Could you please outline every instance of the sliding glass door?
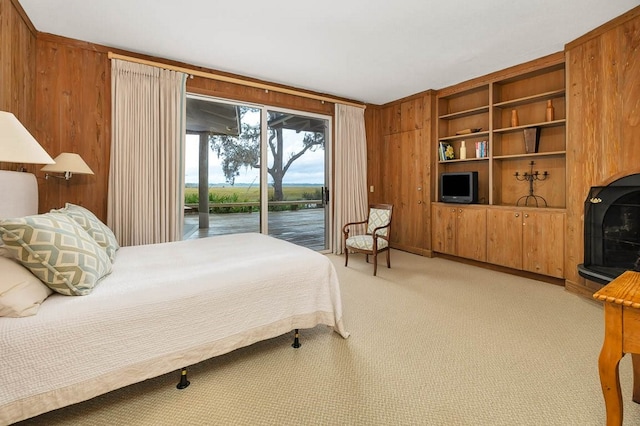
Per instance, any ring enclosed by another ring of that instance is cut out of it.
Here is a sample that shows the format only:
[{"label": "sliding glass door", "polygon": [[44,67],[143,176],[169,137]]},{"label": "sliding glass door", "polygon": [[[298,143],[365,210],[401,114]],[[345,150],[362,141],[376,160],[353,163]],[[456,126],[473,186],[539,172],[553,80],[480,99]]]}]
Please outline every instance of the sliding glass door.
[{"label": "sliding glass door", "polygon": [[191,95],[187,99],[187,137],[185,157],[185,239],[244,232],[262,232],[316,250],[330,250],[328,236],[329,206],[329,185],[327,169],[329,151],[330,117],[244,104]]},{"label": "sliding glass door", "polygon": [[261,192],[261,175],[259,165],[260,153],[261,111],[258,107],[212,100],[207,98],[187,97],[187,129],[185,159],[185,239],[244,232],[260,232]]},{"label": "sliding glass door", "polygon": [[269,191],[268,226],[269,234],[317,250],[324,250],[329,248],[327,240],[328,204],[328,186],[326,169],[327,147],[327,135],[330,128],[329,121],[326,117],[303,115],[303,113],[270,109],[267,113],[267,154]]}]

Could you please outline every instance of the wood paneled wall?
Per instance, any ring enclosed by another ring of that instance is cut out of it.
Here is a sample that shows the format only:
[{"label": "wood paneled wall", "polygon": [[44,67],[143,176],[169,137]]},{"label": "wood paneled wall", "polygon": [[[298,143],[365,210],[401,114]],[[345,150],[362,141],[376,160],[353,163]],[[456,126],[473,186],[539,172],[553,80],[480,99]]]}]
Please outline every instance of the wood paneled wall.
[{"label": "wood paneled wall", "polygon": [[[12,112],[31,133],[35,135],[35,82],[36,78],[35,71],[36,32],[17,0],[0,0],[0,110]],[[0,169],[15,170],[20,165],[5,163],[0,163]],[[36,171],[37,165],[25,165],[26,169],[31,172]]]},{"label": "wood paneled wall", "polygon": [[432,117],[435,110],[435,95],[433,91],[428,91],[378,107],[368,107],[365,116],[365,126],[367,131],[368,159],[368,184],[375,190],[369,193],[369,202],[394,204],[394,208],[390,239],[392,247],[423,255],[430,255],[431,251],[430,203],[432,195],[433,184],[431,176],[431,157],[434,129],[432,125]]},{"label": "wood paneled wall", "polygon": [[565,256],[566,286],[568,290],[590,295],[601,286],[588,281],[578,275],[577,265],[583,262],[584,234],[584,202],[591,186],[605,185],[628,174],[640,173],[640,70],[640,6],[632,10],[566,46],[568,120],[566,245]]},{"label": "wood paneled wall", "polygon": [[62,152],[78,153],[93,171],[95,175],[74,175],[70,181],[50,178],[44,181],[42,172],[36,173],[40,182],[40,195],[39,206],[41,212],[61,207],[67,202],[85,206],[102,219],[106,219],[111,130],[110,65],[106,50],[90,44],[48,35],[40,35],[37,42],[36,67],[37,72],[36,87],[36,137],[53,158]]}]

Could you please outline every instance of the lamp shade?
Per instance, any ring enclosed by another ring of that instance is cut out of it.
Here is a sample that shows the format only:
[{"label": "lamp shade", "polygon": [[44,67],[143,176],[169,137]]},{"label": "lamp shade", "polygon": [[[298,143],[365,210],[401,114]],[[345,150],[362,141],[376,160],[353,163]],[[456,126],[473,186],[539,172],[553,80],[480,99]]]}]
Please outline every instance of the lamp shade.
[{"label": "lamp shade", "polygon": [[22,163],[43,164],[52,164],[54,161],[40,145],[36,140],[12,113],[4,111],[0,111],[0,162]]},{"label": "lamp shade", "polygon": [[55,172],[66,173],[68,172],[78,174],[94,174],[93,172],[81,157],[81,156],[75,153],[60,153],[55,159],[55,164],[49,164],[43,167],[41,170],[47,172]]}]

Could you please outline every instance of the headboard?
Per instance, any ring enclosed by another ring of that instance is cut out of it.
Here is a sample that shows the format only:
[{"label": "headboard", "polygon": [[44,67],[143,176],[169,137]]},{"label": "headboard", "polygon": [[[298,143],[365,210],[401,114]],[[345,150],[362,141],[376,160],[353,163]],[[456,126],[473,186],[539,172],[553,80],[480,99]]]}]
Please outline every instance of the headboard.
[{"label": "headboard", "polygon": [[0,219],[21,217],[38,213],[38,188],[36,178],[34,174],[30,173],[0,170]]}]

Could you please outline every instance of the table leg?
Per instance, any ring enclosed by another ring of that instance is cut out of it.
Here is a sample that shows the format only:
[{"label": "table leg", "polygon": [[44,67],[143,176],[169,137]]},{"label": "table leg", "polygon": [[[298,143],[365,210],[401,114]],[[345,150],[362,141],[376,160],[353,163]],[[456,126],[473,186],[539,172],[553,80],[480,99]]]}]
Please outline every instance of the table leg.
[{"label": "table leg", "polygon": [[633,396],[632,398],[635,403],[640,403],[640,354],[632,354],[633,376]]},{"label": "table leg", "polygon": [[621,306],[608,303],[604,303],[605,315],[605,336],[598,363],[601,385],[606,407],[607,426],[622,426],[623,410],[621,391],[619,377],[619,362],[624,354],[622,351],[622,310]]}]

